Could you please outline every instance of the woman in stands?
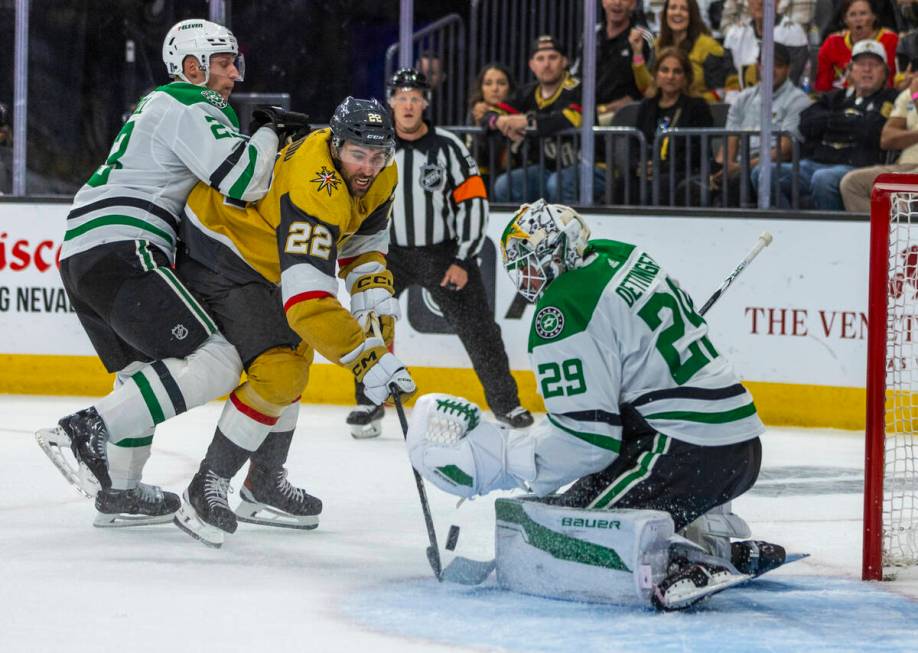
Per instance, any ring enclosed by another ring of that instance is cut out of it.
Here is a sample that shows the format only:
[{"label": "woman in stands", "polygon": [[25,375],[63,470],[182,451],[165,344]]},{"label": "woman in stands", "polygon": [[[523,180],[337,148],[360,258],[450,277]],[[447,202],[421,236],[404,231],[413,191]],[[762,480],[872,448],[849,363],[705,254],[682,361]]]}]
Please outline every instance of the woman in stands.
[{"label": "woman in stands", "polygon": [[[847,71],[851,58],[851,51],[854,44],[860,40],[871,39],[881,42],[886,52],[888,62],[896,62],[895,55],[899,39],[895,32],[879,26],[878,19],[870,0],[843,0],[840,10],[846,29],[829,35],[819,49],[817,74],[814,89],[819,92],[825,92],[837,88],[847,87]],[[887,78],[887,85],[893,87],[897,71],[891,70]]]},{"label": "woman in stands", "polygon": [[[659,50],[653,68],[653,96],[642,100],[636,127],[644,134],[648,147],[647,175],[649,181],[656,174],[660,180],[660,205],[670,205],[670,179],[674,190],[686,175],[686,150],[687,140],[691,140],[691,173],[697,173],[701,165],[701,148],[700,137],[682,138],[661,138],[658,146],[660,165],[656,172],[653,167],[653,146],[657,134],[668,129],[713,127],[713,119],[708,104],[704,99],[691,95],[694,79],[694,70],[688,55],[679,47],[670,47]],[[684,204],[684,186],[675,195],[675,204]]]},{"label": "woman in stands", "polygon": [[[504,102],[512,97],[516,90],[512,75],[508,68],[501,63],[491,62],[482,68],[470,93],[468,124],[479,125],[485,113],[496,107],[506,113],[516,113],[514,109]],[[489,169],[492,164],[498,169],[506,168],[508,153],[507,141],[496,131],[489,131],[482,135],[467,139],[467,145],[479,164],[481,174],[487,182]]]},{"label": "woman in stands", "polygon": [[[723,48],[711,35],[701,16],[696,0],[666,0],[663,6],[660,32],[655,45],[656,59],[665,48],[676,47],[686,53],[691,63],[693,81],[690,87],[691,95],[704,98],[709,103],[721,102],[725,91],[738,89],[738,79]],[[633,52],[632,63],[638,88],[646,94],[652,92],[653,77],[641,53],[641,40],[628,38]]]}]

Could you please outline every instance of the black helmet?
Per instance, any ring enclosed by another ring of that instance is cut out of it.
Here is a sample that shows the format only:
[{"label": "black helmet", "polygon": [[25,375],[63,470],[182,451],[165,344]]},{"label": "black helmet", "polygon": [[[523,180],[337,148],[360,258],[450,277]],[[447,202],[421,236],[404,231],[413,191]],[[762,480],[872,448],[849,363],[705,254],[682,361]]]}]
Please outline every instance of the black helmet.
[{"label": "black helmet", "polygon": [[387,90],[387,99],[391,97],[396,90],[406,88],[422,90],[425,99],[429,99],[430,89],[430,85],[425,74],[413,68],[402,68],[395,72],[389,79],[386,86]]},{"label": "black helmet", "polygon": [[377,99],[360,99],[349,96],[338,105],[330,121],[330,126],[335,147],[341,147],[346,140],[365,146],[394,149],[395,145],[395,132],[389,112]]}]

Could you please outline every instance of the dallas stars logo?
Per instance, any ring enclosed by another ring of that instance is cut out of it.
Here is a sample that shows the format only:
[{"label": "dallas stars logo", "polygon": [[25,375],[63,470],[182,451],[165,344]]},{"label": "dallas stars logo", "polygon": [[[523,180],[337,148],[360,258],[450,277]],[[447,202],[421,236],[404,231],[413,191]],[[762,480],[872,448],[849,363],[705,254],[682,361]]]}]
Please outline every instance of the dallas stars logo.
[{"label": "dallas stars logo", "polygon": [[220,109],[226,108],[227,103],[219,93],[209,89],[201,90],[201,94],[205,100]]},{"label": "dallas stars logo", "polygon": [[339,185],[341,182],[334,170],[329,170],[323,165],[320,171],[316,172],[316,177],[309,182],[318,184],[316,191],[320,192],[325,188],[331,197],[333,190],[337,190]]},{"label": "dallas stars logo", "polygon": [[534,323],[536,332],[539,337],[546,340],[555,338],[563,331],[565,319],[563,314],[558,308],[549,306],[539,311],[535,318]]}]

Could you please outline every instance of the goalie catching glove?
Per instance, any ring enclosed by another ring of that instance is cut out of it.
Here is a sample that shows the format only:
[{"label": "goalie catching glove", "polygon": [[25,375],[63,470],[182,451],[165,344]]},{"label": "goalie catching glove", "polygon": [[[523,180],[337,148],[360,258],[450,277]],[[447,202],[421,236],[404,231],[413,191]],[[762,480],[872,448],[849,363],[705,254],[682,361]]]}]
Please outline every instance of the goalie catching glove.
[{"label": "goalie catching glove", "polygon": [[342,358],[341,362],[351,368],[359,382],[363,383],[365,396],[376,405],[384,404],[390,393],[390,386],[394,385],[401,396],[409,396],[414,394],[417,388],[405,366],[396,356],[386,351],[385,345],[381,338],[369,337],[359,347]]},{"label": "goalie catching glove", "polygon": [[526,483],[536,478],[534,441],[524,433],[504,430],[495,424],[481,419],[481,412],[477,405],[460,397],[444,394],[426,394],[419,398],[414,407],[407,436],[409,455],[412,465],[423,477],[445,492],[466,498],[485,494],[498,489],[526,488]]},{"label": "goalie catching glove", "polygon": [[296,140],[308,134],[310,130],[307,115],[303,113],[288,111],[279,106],[265,105],[259,105],[253,110],[250,128],[252,134],[262,127],[269,126],[278,136],[279,141],[283,145],[286,140]]}]

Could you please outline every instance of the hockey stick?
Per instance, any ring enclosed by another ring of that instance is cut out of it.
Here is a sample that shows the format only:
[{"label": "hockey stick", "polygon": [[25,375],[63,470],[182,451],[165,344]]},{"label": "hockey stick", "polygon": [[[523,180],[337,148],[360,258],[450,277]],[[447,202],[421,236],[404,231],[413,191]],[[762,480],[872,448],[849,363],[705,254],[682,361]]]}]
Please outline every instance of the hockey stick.
[{"label": "hockey stick", "polygon": [[743,260],[742,260],[716,291],[711,296],[698,312],[698,314],[703,316],[723,294],[733,282],[762,250],[772,243],[773,237],[767,230],[760,235],[756,244]]},{"label": "hockey stick", "polygon": [[[442,568],[438,544],[435,530],[423,480],[419,473],[412,467],[430,544],[426,550],[427,557],[438,581],[441,581]],[[389,387],[390,393],[393,399],[404,437],[407,441],[408,423],[397,386],[393,383]]]}]

